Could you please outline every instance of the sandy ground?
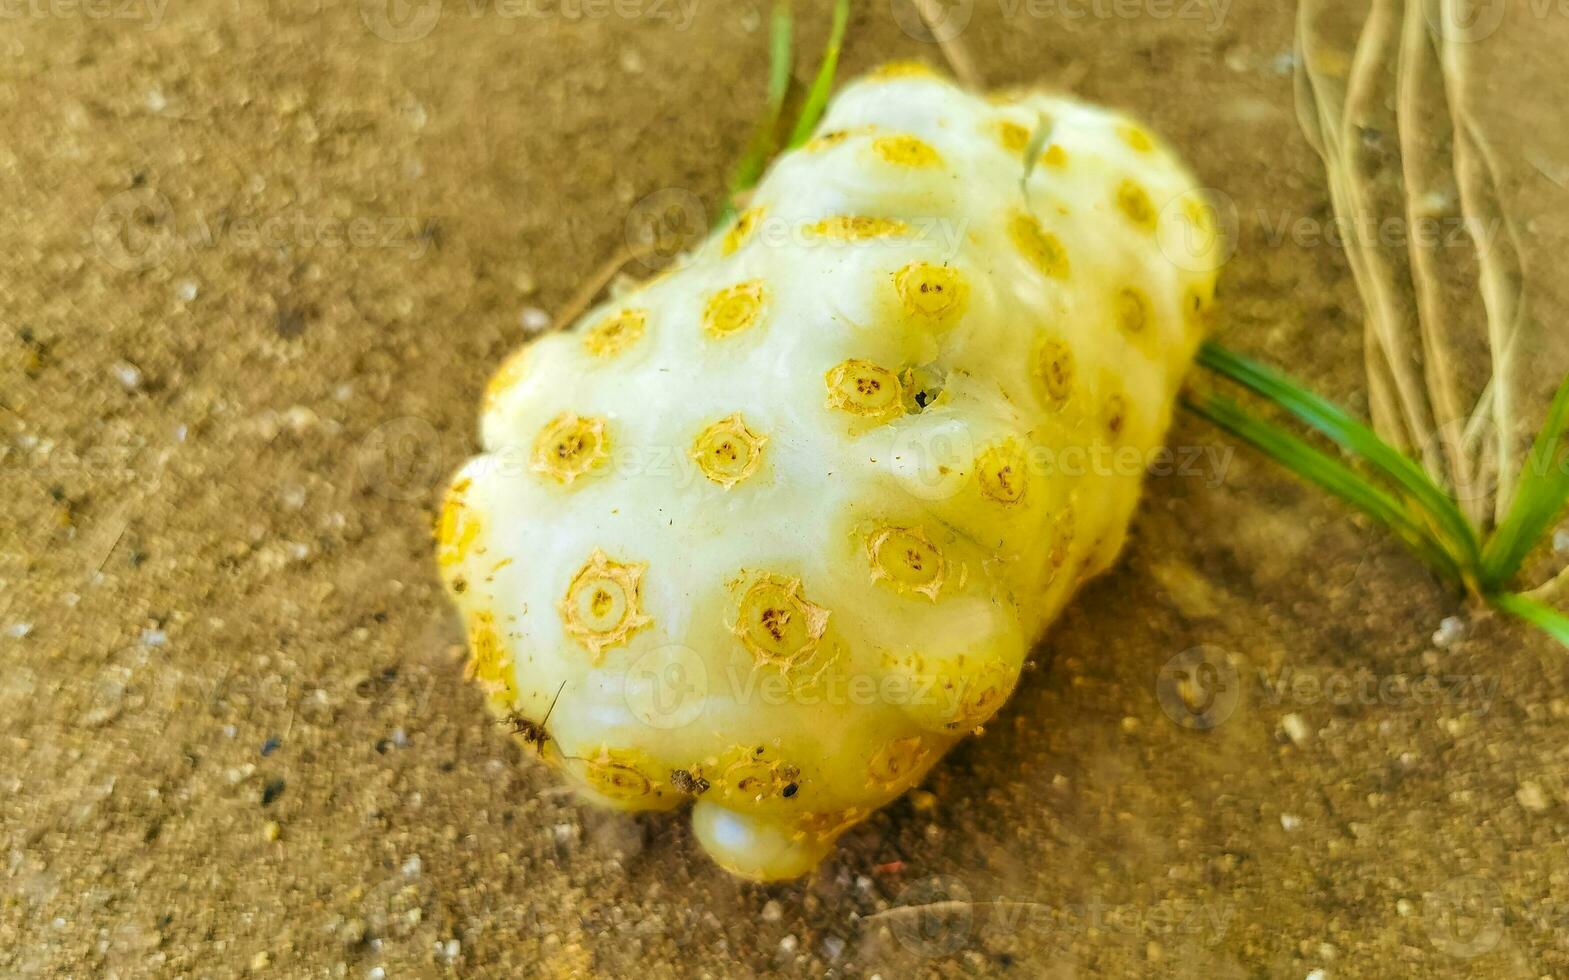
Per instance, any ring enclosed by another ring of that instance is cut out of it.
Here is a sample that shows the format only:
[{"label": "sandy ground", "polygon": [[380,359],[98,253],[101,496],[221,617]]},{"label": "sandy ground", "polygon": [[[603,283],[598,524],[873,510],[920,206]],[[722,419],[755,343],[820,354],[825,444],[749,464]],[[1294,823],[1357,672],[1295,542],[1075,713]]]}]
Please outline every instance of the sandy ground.
[{"label": "sandy ground", "polygon": [[[646,196],[674,188],[713,208],[762,97],[764,41],[757,3],[496,6],[452,0],[435,23],[414,7],[307,0],[69,3],[6,4],[0,34],[0,313],[0,501],[0,974],[8,976],[755,976],[1524,976],[1569,972],[1569,681],[1562,649],[1521,625],[1468,612],[1393,543],[1189,417],[1171,435],[1195,464],[1152,481],[1125,560],[1071,607],[989,734],[954,751],[918,800],[899,801],[847,836],[838,855],[807,881],[766,887],[734,881],[708,863],[678,817],[614,817],[578,805],[496,728],[461,675],[460,633],[434,579],[429,528],[440,478],[473,450],[476,397],[490,369],[617,247]],[[1144,116],[1239,206],[1239,250],[1225,273],[1220,333],[1363,408],[1360,307],[1341,252],[1321,235],[1279,230],[1329,219],[1324,177],[1293,116],[1287,5],[1017,4],[981,0],[964,36],[992,84],[1057,83]],[[1549,4],[1497,0],[1504,20],[1478,47],[1477,106],[1505,160],[1507,202],[1522,216],[1534,318],[1563,322],[1569,138],[1561,126],[1569,13]],[[892,57],[938,57],[875,2],[857,12],[844,60],[850,73]],[[1198,647],[1228,677],[1205,731],[1162,694],[1168,661]],[[804,4],[803,43],[821,43],[823,7]],[[877,912],[932,900],[955,903],[921,917]]]}]

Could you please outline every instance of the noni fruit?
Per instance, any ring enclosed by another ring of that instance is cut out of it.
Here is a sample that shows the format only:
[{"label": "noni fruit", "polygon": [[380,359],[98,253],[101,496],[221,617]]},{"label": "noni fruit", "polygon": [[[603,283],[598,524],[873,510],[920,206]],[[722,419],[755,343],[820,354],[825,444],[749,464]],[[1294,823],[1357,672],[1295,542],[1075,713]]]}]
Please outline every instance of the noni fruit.
[{"label": "noni fruit", "polygon": [[455,476],[438,521],[439,569],[468,626],[471,674],[523,742],[594,802],[625,810],[691,808],[696,840],[725,870],[759,880],[798,876],[815,866],[845,831],[920,781],[957,740],[980,729],[1010,697],[1027,653],[1079,584],[1114,561],[1211,305],[1217,260],[1211,216],[1184,166],[1143,127],[1115,113],[1049,94],[976,95],[918,66],[892,66],[845,87],[808,143],[778,159],[738,216],[663,274],[514,353],[486,390],[480,427],[483,450]]}]

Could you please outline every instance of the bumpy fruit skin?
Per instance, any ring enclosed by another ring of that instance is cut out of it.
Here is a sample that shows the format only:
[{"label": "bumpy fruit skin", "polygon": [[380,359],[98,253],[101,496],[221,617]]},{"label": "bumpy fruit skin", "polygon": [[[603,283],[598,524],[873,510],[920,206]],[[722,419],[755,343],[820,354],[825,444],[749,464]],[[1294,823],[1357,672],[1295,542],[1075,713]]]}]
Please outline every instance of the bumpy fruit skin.
[{"label": "bumpy fruit skin", "polygon": [[[1213,230],[1190,175],[1144,129],[1116,114],[1042,93],[980,98],[927,71],[902,65],[854,82],[838,96],[812,142],[778,160],[740,215],[667,273],[512,355],[484,395],[483,450],[454,478],[438,522],[438,566],[470,632],[471,674],[528,745],[592,800],[629,811],[693,805],[695,836],[725,869],[756,880],[795,877],[815,867],[841,833],[917,783],[957,740],[980,729],[1010,696],[1027,653],[1079,584],[1114,561],[1211,305],[1217,260]],[[1023,186],[1024,156],[1044,119],[1051,134]]]}]

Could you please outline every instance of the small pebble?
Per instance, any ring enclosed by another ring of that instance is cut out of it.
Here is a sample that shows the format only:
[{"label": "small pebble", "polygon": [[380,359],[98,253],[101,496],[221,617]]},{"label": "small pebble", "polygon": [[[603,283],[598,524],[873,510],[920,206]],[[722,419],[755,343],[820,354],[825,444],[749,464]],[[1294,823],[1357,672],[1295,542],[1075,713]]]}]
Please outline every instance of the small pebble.
[{"label": "small pebble", "polygon": [[1300,818],[1295,815],[1283,812],[1280,816],[1280,823],[1283,829],[1289,832],[1294,831],[1300,824]]},{"label": "small pebble", "polygon": [[24,638],[32,632],[33,624],[25,622],[18,622],[7,627],[6,633],[10,638],[20,639]]},{"label": "small pebble", "polygon": [[256,954],[250,961],[250,968],[254,971],[258,971],[266,968],[270,963],[270,954],[264,950]]},{"label": "small pebble", "polygon": [[413,854],[403,864],[401,868],[402,874],[408,877],[415,877],[421,874],[422,870],[422,860],[418,854]]},{"label": "small pebble", "polygon": [[141,387],[144,378],[140,369],[126,361],[118,361],[112,366],[112,370],[120,384],[129,391],[135,391]]},{"label": "small pebble", "polygon": [[1534,813],[1541,813],[1548,809],[1550,802],[1536,782],[1528,780],[1520,783],[1515,794],[1518,801],[1524,809]]},{"label": "small pebble", "polygon": [[1281,718],[1281,728],[1294,745],[1301,746],[1309,737],[1310,733],[1306,724],[1297,713],[1289,713]]},{"label": "small pebble", "polygon": [[1569,553],[1569,529],[1559,529],[1554,532],[1552,539],[1552,547],[1555,553]]},{"label": "small pebble", "polygon": [[798,940],[792,933],[782,938],[779,944],[780,951],[785,954],[789,955],[794,953],[798,946]]},{"label": "small pebble", "polygon": [[842,955],[845,946],[845,942],[842,938],[835,936],[829,936],[822,941],[824,955],[831,961],[835,961]]},{"label": "small pebble", "polygon": [[936,794],[923,790],[915,790],[910,793],[911,804],[917,812],[929,812],[935,808],[937,800]]},{"label": "small pebble", "polygon": [[769,900],[764,906],[761,913],[762,920],[766,922],[779,922],[782,918],[782,909],[779,903],[775,900]]},{"label": "small pebble", "polygon": [[139,640],[143,646],[154,647],[159,647],[164,646],[167,642],[167,635],[165,631],[154,629],[144,629]]},{"label": "small pebble", "polygon": [[195,280],[185,279],[180,282],[176,288],[176,293],[179,299],[184,302],[190,302],[197,298],[199,291],[199,286]]},{"label": "small pebble", "polygon": [[279,822],[275,821],[269,821],[264,825],[263,832],[263,836],[268,841],[276,841],[280,839],[281,835],[281,826]]},{"label": "small pebble", "polygon": [[526,307],[520,315],[520,323],[525,333],[531,335],[542,332],[551,325],[551,317],[547,312],[537,307]]},{"label": "small pebble", "polygon": [[1459,617],[1449,616],[1440,621],[1439,628],[1432,634],[1432,643],[1441,648],[1447,648],[1453,645],[1462,635],[1464,631],[1464,623]]},{"label": "small pebble", "polygon": [[267,739],[261,746],[260,752],[263,757],[270,756],[281,744],[281,740],[275,736]]}]

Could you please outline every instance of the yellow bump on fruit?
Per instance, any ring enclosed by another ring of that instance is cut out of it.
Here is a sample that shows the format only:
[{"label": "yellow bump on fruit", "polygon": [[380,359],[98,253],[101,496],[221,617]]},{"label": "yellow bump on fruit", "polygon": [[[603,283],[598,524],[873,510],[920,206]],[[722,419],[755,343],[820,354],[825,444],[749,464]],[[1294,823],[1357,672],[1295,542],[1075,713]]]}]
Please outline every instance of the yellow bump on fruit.
[{"label": "yellow bump on fruit", "polygon": [[711,424],[700,433],[690,450],[691,456],[708,479],[728,490],[754,473],[760,465],[767,438],[751,430],[740,413],[735,413]]},{"label": "yellow bump on fruit", "polygon": [[583,345],[586,352],[594,357],[609,358],[616,356],[636,343],[646,332],[647,311],[642,309],[627,309],[605,318],[588,330],[583,336]]},{"label": "yellow bump on fruit", "polygon": [[887,789],[893,789],[909,781],[929,757],[932,750],[920,736],[909,736],[892,740],[873,755],[868,765],[868,776],[871,783]]},{"label": "yellow bump on fruit", "polygon": [[934,329],[944,329],[951,326],[962,317],[968,305],[969,285],[963,273],[955,267],[924,262],[909,263],[894,274],[894,284],[906,316],[915,324]]},{"label": "yellow bump on fruit", "polygon": [[1122,392],[1113,392],[1106,397],[1102,407],[1101,419],[1106,432],[1111,439],[1116,440],[1122,436],[1127,427],[1131,410],[1128,398]]},{"label": "yellow bump on fruit", "polygon": [[749,280],[719,290],[710,297],[705,307],[702,319],[704,330],[711,336],[718,338],[733,336],[754,326],[762,318],[767,300],[767,289],[762,280]]},{"label": "yellow bump on fruit", "polygon": [[488,611],[479,611],[469,618],[468,635],[470,656],[465,668],[465,677],[477,683],[485,693],[487,703],[494,712],[503,713],[515,705],[518,693],[513,671],[513,659],[497,632],[493,614]]},{"label": "yellow bump on fruit", "polygon": [[981,494],[988,499],[1007,505],[1017,504],[1025,497],[1029,482],[1028,461],[1024,449],[1014,440],[1010,439],[983,451],[976,460],[976,472]]},{"label": "yellow bump on fruit", "polygon": [[489,411],[506,391],[521,381],[527,372],[527,364],[531,356],[530,348],[525,346],[510,354],[488,381],[482,397],[482,407]]},{"label": "yellow bump on fruit", "polygon": [[437,559],[439,568],[445,572],[464,562],[480,530],[480,520],[465,507],[465,495],[473,483],[470,479],[464,478],[454,482],[449,488],[445,496],[437,527]]},{"label": "yellow bump on fruit", "polygon": [[1002,120],[995,123],[993,131],[999,145],[1009,154],[1016,157],[1021,156],[1028,147],[1030,136],[1030,130],[1020,124],[1006,120]]},{"label": "yellow bump on fruit", "polygon": [[885,526],[866,537],[866,547],[873,581],[885,582],[897,591],[919,593],[935,603],[944,582],[946,572],[944,556],[920,527]]},{"label": "yellow bump on fruit", "polygon": [[802,593],[800,579],[764,573],[752,581],[741,595],[732,631],[759,664],[788,668],[807,663],[816,652],[827,629],[829,610],[809,601]]},{"label": "yellow bump on fruit", "polygon": [[1077,526],[1076,511],[1070,502],[1064,502],[1061,508],[1053,515],[1048,560],[1051,572],[1049,578],[1055,579],[1057,573],[1067,561],[1075,541]]},{"label": "yellow bump on fruit", "polygon": [[911,230],[906,223],[898,219],[858,216],[836,216],[821,220],[807,226],[806,231],[809,236],[833,240],[854,241],[905,235]]},{"label": "yellow bump on fruit", "polygon": [[1211,298],[1196,286],[1190,285],[1184,291],[1182,300],[1184,324],[1191,333],[1207,334],[1211,326]]},{"label": "yellow bump on fruit", "polygon": [[663,795],[663,784],[652,776],[655,768],[645,753],[632,749],[613,748],[602,745],[596,752],[580,760],[580,774],[589,788],[608,799],[622,803],[631,803],[647,801]]},{"label": "yellow bump on fruit", "polygon": [[734,223],[724,236],[721,249],[723,255],[729,256],[738,250],[750,237],[765,213],[765,209],[759,206],[745,209],[738,214]]},{"label": "yellow bump on fruit", "polygon": [[1155,146],[1153,139],[1146,131],[1139,127],[1130,123],[1122,123],[1117,128],[1117,134],[1124,143],[1136,152],[1143,153],[1149,153],[1153,151]]},{"label": "yellow bump on fruit", "polygon": [[1071,347],[1059,337],[1047,336],[1040,343],[1036,352],[1034,374],[1047,405],[1055,409],[1063,407],[1072,395],[1076,371],[1075,356]]},{"label": "yellow bump on fruit", "polygon": [[646,563],[624,563],[611,560],[602,549],[596,549],[571,581],[558,607],[566,636],[586,648],[596,666],[602,659],[606,650],[626,643],[633,634],[651,624],[652,620],[642,611],[640,590],[642,577],[647,567]]},{"label": "yellow bump on fruit", "polygon": [[895,417],[903,413],[902,385],[897,376],[889,370],[866,360],[852,359],[841,362],[825,374],[829,407],[856,415],[879,420]]},{"label": "yellow bump on fruit", "polygon": [[1014,682],[1013,675],[996,664],[991,663],[961,680],[955,717],[944,726],[951,731],[962,732],[975,730],[991,719],[1006,701]]},{"label": "yellow bump on fruit", "polygon": [[864,134],[874,131],[875,127],[868,125],[854,128],[828,131],[820,134],[810,140],[803,146],[803,150],[808,153],[818,153],[836,146],[848,140],[851,136]]},{"label": "yellow bump on fruit", "polygon": [[1034,216],[1023,212],[1016,212],[1009,223],[1009,235],[1016,249],[1044,275],[1050,278],[1066,279],[1070,273],[1070,265],[1068,255],[1059,238],[1054,234],[1045,230]]},{"label": "yellow bump on fruit", "polygon": [[935,168],[942,165],[942,158],[933,147],[913,135],[898,134],[879,137],[872,142],[873,151],[883,160],[894,166],[916,169]]},{"label": "yellow bump on fruit", "polygon": [[1069,159],[1067,152],[1061,145],[1054,144],[1047,147],[1043,152],[1041,158],[1042,164],[1053,169],[1061,170],[1067,167]]},{"label": "yellow bump on fruit", "polygon": [[1116,193],[1116,202],[1118,208],[1128,220],[1138,227],[1149,230],[1155,228],[1158,216],[1147,191],[1138,183],[1131,179],[1124,179],[1118,186]]},{"label": "yellow bump on fruit", "polygon": [[712,781],[720,796],[733,806],[755,805],[772,799],[794,797],[795,790],[791,789],[799,778],[799,770],[796,766],[768,757],[761,746],[735,746],[725,752],[713,768],[717,776]]},{"label": "yellow bump on fruit", "polygon": [[931,78],[940,77],[932,67],[924,62],[913,60],[896,60],[884,64],[874,69],[866,75],[867,80],[884,81],[906,78]]},{"label": "yellow bump on fruit", "polygon": [[806,813],[795,821],[794,836],[802,839],[831,842],[866,817],[868,811],[861,807],[850,807],[843,810]]},{"label": "yellow bump on fruit", "polygon": [[542,430],[536,439],[531,456],[531,469],[564,485],[569,485],[597,468],[610,457],[610,440],[604,419],[580,416],[572,412],[564,412],[552,419]]},{"label": "yellow bump on fruit", "polygon": [[1120,288],[1114,298],[1114,309],[1117,326],[1125,333],[1131,335],[1141,334],[1148,328],[1151,317],[1150,303],[1144,293],[1136,287],[1129,286]]}]

